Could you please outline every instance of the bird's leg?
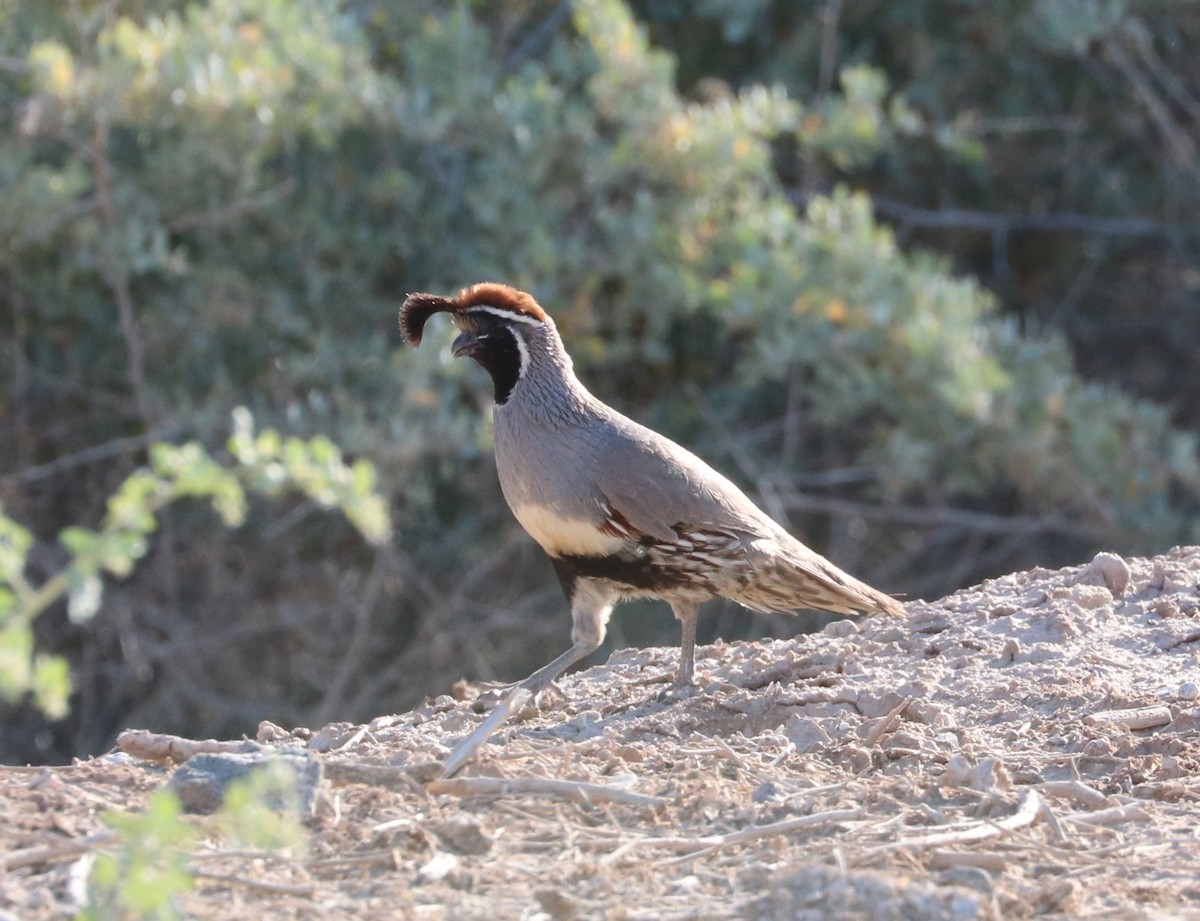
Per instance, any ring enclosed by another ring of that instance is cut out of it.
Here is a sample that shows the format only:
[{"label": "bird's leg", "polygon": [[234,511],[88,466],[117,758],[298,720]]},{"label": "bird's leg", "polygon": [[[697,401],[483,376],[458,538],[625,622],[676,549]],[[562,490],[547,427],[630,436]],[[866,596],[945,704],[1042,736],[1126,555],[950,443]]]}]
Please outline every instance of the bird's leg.
[{"label": "bird's leg", "polygon": [[441,776],[446,778],[456,773],[510,717],[532,700],[568,668],[588,655],[600,646],[605,636],[607,621],[613,606],[613,599],[606,594],[581,582],[572,597],[572,615],[573,623],[571,648],[535,672],[511,690],[468,737],[455,748],[443,765]]},{"label": "bird's leg", "polygon": [[697,623],[700,605],[695,602],[676,602],[671,605],[675,617],[681,622],[681,640],[679,664],[674,682],[675,688],[694,686],[694,667]]},{"label": "bird's leg", "polygon": [[445,778],[453,776],[505,722],[550,685],[563,671],[595,650],[599,644],[577,644],[512,688],[474,731],[456,747],[443,765],[441,776]]}]

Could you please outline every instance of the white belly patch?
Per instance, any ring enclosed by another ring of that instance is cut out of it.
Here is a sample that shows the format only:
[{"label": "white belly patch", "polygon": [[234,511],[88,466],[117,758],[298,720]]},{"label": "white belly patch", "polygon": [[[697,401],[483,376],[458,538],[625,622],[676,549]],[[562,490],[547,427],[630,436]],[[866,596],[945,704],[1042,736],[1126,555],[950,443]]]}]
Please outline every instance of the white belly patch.
[{"label": "white belly patch", "polygon": [[602,532],[592,522],[577,518],[565,518],[544,506],[529,504],[513,509],[515,516],[527,532],[550,554],[556,556],[567,555],[606,556],[617,552],[627,544],[622,538]]}]

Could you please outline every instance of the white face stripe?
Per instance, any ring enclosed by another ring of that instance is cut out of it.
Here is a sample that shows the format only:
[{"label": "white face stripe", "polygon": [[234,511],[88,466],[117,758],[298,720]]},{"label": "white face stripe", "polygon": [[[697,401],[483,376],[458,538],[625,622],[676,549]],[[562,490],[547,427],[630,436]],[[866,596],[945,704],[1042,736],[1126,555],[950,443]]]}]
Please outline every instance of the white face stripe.
[{"label": "white face stripe", "polygon": [[487,305],[475,305],[462,310],[461,313],[485,312],[502,318],[506,320],[521,322],[529,325],[540,326],[544,324],[535,318],[508,310]]},{"label": "white face stripe", "polygon": [[511,330],[509,331],[516,343],[520,356],[520,368],[518,374],[518,381],[522,378],[530,363],[530,357],[527,345],[522,335],[517,334]]}]

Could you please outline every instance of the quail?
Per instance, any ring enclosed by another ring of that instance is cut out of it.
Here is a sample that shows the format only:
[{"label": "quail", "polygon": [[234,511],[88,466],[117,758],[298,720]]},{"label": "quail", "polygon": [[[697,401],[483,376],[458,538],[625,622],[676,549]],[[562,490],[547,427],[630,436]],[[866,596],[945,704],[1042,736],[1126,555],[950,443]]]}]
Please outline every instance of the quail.
[{"label": "quail", "polygon": [[572,647],[520,683],[443,766],[444,775],[455,773],[510,714],[602,643],[614,604],[624,599],[644,597],[666,600],[681,625],[682,642],[675,684],[690,684],[693,678],[696,624],[701,603],[722,596],[758,612],[790,613],[805,607],[843,614],[878,612],[903,614],[901,603],[848,574],[795,538],[757,507],[737,486],[684,447],[622,415],[591,394],[579,380],[553,321],[530,294],[496,282],[465,287],[455,298],[422,293],[408,295],[399,315],[402,333],[413,346],[419,346],[427,320],[444,311],[460,331],[451,348],[455,357],[470,357],[490,373],[494,390],[494,448],[501,489],[515,517],[549,556],[570,603]]}]

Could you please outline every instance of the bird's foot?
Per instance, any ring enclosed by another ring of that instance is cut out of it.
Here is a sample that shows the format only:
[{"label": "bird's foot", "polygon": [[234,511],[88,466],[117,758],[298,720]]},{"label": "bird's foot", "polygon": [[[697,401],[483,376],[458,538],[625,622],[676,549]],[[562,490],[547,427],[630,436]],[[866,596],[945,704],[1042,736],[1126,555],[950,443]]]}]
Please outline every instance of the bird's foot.
[{"label": "bird's foot", "polygon": [[452,685],[451,696],[455,699],[470,705],[475,712],[483,712],[493,709],[515,685],[490,681],[471,681],[463,679]]},{"label": "bird's foot", "polygon": [[689,699],[700,693],[699,685],[691,675],[685,678],[677,677],[657,695],[656,699],[661,702],[675,702]]},{"label": "bird's foot", "polygon": [[544,688],[535,692],[532,703],[534,707],[540,710],[548,709],[555,702],[562,704],[567,703],[569,699],[565,693],[556,681],[551,681]]},{"label": "bird's foot", "polygon": [[512,715],[522,710],[531,701],[532,693],[521,685],[516,685],[500,702],[474,731],[462,742],[458,745],[444,763],[441,776],[445,778],[453,776],[487,741]]},{"label": "bird's foot", "polygon": [[[471,682],[474,697],[466,694],[458,695],[459,699],[470,701],[473,711],[480,713],[491,711],[519,686],[519,682],[500,684],[492,682]],[[548,709],[553,703],[564,703],[569,699],[556,681],[551,681],[544,687],[534,692],[531,705],[540,710]]]}]

